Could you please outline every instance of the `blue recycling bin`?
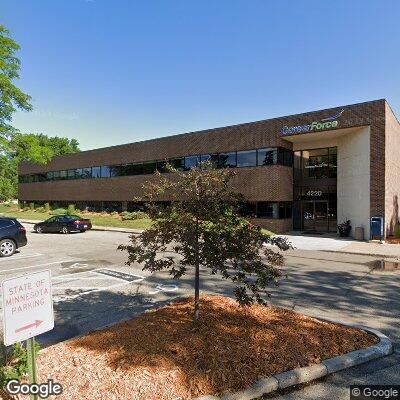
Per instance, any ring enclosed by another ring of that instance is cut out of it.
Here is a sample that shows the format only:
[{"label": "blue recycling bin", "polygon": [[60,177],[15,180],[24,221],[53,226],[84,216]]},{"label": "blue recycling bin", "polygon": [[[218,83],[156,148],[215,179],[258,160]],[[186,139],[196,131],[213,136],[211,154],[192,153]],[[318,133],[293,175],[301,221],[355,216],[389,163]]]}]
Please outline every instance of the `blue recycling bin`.
[{"label": "blue recycling bin", "polygon": [[373,240],[375,239],[382,240],[384,239],[384,218],[382,217],[371,217],[370,228],[370,239]]}]

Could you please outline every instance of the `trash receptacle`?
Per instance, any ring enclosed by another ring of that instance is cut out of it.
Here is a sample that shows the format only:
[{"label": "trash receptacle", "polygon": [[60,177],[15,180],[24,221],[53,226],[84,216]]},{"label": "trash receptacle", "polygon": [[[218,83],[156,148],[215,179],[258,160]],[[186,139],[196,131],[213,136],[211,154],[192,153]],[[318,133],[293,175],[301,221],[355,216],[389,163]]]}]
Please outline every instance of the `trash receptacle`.
[{"label": "trash receptacle", "polygon": [[383,217],[371,217],[370,235],[370,239],[373,240],[380,240],[382,241],[384,237],[384,224]]},{"label": "trash receptacle", "polygon": [[355,240],[362,241],[364,240],[364,228],[362,227],[356,227],[355,230],[355,236],[354,234]]}]

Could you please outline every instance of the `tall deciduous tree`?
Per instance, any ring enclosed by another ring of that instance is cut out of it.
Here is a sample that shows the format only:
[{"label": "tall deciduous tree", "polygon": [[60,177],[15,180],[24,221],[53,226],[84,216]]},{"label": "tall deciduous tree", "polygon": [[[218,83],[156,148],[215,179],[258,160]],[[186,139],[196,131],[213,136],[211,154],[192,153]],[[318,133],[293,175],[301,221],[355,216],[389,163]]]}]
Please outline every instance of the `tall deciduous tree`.
[{"label": "tall deciduous tree", "polygon": [[13,82],[19,78],[20,61],[16,54],[20,47],[10,36],[8,30],[2,25],[0,25],[0,134],[3,136],[11,133],[14,129],[8,124],[11,122],[13,113],[18,109],[29,111],[33,108],[30,103],[31,97],[18,88]]},{"label": "tall deciduous tree", "polygon": [[[143,269],[153,272],[168,269],[173,278],[180,278],[190,269],[194,269],[194,323],[199,320],[200,268],[206,269],[212,274],[220,274],[223,278],[233,281],[235,297],[243,305],[249,305],[254,302],[264,304],[269,284],[277,284],[281,274],[278,268],[283,263],[283,255],[264,245],[268,243],[277,245],[282,251],[292,247],[285,239],[268,236],[258,227],[239,215],[238,210],[241,198],[232,188],[231,181],[236,172],[228,169],[215,169],[207,162],[186,172],[176,171],[169,166],[171,174],[157,174],[154,178],[144,186],[144,194],[140,200],[147,202],[150,215],[154,222],[151,228],[137,236],[131,235],[129,245],[120,245],[119,249],[128,251],[128,265],[136,262],[144,264]],[[178,258],[160,257],[161,253],[170,249],[177,253]],[[158,201],[164,199],[172,200],[166,204]]]}]

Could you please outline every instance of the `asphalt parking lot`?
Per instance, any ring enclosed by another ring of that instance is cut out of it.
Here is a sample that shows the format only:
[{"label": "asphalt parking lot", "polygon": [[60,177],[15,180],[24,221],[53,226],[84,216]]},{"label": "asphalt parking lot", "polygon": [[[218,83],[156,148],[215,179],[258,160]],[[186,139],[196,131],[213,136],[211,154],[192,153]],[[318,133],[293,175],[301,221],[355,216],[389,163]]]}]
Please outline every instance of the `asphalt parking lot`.
[{"label": "asphalt parking lot", "polygon": [[[129,234],[120,232],[94,231],[66,235],[60,234],[37,234],[32,231],[32,225],[26,224],[29,244],[12,257],[0,259],[0,279],[46,269],[51,269],[56,324],[54,330],[38,337],[43,346],[95,330],[138,315],[179,297],[193,294],[193,277],[192,272],[175,282],[166,271],[153,274],[142,270],[139,265],[125,266],[127,254],[117,250],[117,246],[129,241]],[[279,399],[305,399],[326,398],[349,399],[348,386],[355,383],[399,383],[400,367],[400,269],[385,271],[371,269],[370,264],[377,257],[361,255],[302,249],[287,252],[284,270],[288,274],[279,287],[272,289],[271,303],[316,317],[326,317],[369,326],[385,333],[394,343],[396,353],[377,362],[372,362],[328,377],[322,382],[282,395]],[[232,284],[202,270],[201,277],[201,291],[206,292],[232,295]]]},{"label": "asphalt parking lot", "polygon": [[[38,234],[32,231],[32,225],[26,223],[28,245],[20,249],[14,256],[7,258],[0,258],[0,280],[30,272],[47,269],[51,270],[55,318],[55,329],[37,338],[44,346],[92,331],[138,315],[157,306],[165,304],[177,297],[192,294],[191,274],[179,281],[172,280],[167,271],[152,274],[142,270],[140,266],[126,266],[127,253],[117,250],[118,245],[129,241],[129,233],[100,231],[88,231],[84,233],[60,234]],[[223,287],[217,278],[209,278],[202,289],[220,292]]]}]

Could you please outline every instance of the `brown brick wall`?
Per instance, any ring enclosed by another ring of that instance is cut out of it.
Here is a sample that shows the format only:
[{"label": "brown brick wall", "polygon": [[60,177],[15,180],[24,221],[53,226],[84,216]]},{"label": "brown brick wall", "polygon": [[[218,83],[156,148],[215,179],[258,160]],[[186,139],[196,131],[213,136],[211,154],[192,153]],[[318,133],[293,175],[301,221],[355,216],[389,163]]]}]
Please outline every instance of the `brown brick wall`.
[{"label": "brown brick wall", "polygon": [[385,109],[386,113],[386,131],[385,140],[386,144],[385,157],[385,228],[387,235],[393,235],[395,226],[400,222],[400,213],[399,209],[400,205],[400,125],[387,102]]},{"label": "brown brick wall", "polygon": [[[98,179],[76,180],[72,180],[23,184],[19,185],[19,196],[20,200],[42,201],[46,200],[52,201],[132,201],[133,198],[142,194],[141,186],[147,181],[152,180],[152,175],[146,175],[144,176],[134,176]],[[237,169],[237,174],[232,181],[232,185],[249,200],[254,201],[261,201],[267,199],[270,201],[292,201],[293,195],[292,168],[276,165],[274,166]]]},{"label": "brown brick wall", "polygon": [[290,231],[294,228],[293,227],[292,219],[272,219],[257,218],[253,219],[249,219],[252,223],[275,233],[285,233]]}]

